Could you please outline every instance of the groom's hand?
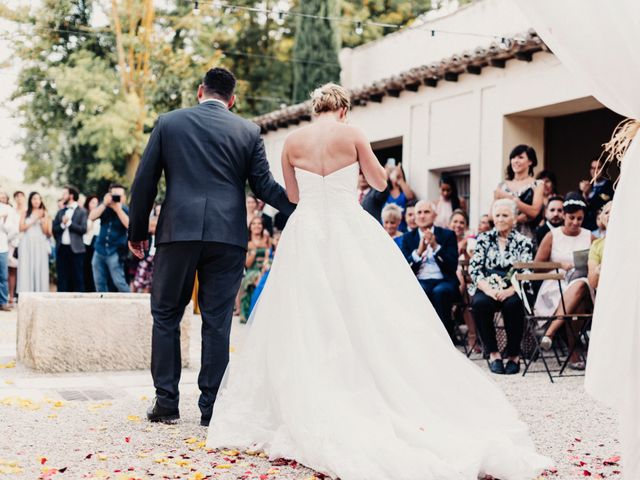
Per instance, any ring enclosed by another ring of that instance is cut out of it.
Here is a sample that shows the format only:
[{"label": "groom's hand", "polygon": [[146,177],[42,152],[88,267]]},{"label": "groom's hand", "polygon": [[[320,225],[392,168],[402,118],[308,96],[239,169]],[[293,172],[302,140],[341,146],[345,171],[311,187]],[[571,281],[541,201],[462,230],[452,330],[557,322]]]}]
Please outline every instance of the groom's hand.
[{"label": "groom's hand", "polygon": [[145,250],[148,250],[148,241],[147,240],[143,241],[129,241],[128,243],[130,251],[132,252],[134,256],[141,260],[144,258],[144,254]]}]

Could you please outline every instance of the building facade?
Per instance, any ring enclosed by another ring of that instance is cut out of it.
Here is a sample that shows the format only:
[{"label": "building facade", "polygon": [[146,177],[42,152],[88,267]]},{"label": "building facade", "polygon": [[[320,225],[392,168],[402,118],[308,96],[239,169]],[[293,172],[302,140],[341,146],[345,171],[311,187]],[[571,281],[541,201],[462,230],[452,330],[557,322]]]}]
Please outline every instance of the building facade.
[{"label": "building facade", "polygon": [[[472,226],[490,208],[495,188],[503,178],[510,150],[520,143],[532,145],[538,153],[538,170],[545,168],[556,172],[561,193],[577,189],[578,181],[588,178],[590,160],[600,155],[601,145],[609,139],[614,127],[622,118],[605,108],[587,93],[586,87],[569,73],[529,26],[515,5],[510,0],[479,0],[450,14],[422,19],[410,27],[371,43],[341,52],[342,84],[351,90],[353,107],[348,120],[364,129],[382,164],[390,157],[401,161],[410,184],[419,198],[438,199],[438,177],[445,172],[455,175],[462,194],[468,198]],[[255,119],[262,129],[268,156],[277,179],[281,180],[280,156],[285,139],[290,132],[311,120],[308,104],[301,104],[273,112]]]}]

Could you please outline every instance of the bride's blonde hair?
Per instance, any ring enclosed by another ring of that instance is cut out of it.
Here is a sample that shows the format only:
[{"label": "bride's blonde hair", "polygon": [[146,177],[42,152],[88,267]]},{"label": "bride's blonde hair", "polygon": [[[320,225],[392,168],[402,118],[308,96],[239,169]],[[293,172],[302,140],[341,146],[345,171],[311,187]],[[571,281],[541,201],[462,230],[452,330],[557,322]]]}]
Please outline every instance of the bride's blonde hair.
[{"label": "bride's blonde hair", "polygon": [[315,114],[338,111],[343,108],[349,109],[351,105],[348,91],[341,86],[334,83],[328,83],[313,91],[311,95],[312,107]]}]

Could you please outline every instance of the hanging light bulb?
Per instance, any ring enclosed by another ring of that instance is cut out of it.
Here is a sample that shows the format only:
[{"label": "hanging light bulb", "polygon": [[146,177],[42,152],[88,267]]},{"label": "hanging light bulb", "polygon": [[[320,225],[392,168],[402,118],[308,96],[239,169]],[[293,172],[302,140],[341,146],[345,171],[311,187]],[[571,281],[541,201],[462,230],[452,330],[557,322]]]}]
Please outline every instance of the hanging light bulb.
[{"label": "hanging light bulb", "polygon": [[364,31],[362,22],[361,21],[357,21],[355,25],[355,33],[360,36],[362,35]]},{"label": "hanging light bulb", "polygon": [[198,15],[200,14],[199,6],[199,2],[198,1],[194,1],[194,3],[193,14],[197,16]]},{"label": "hanging light bulb", "polygon": [[284,19],[284,11],[281,10],[277,12],[277,17],[278,21],[282,22]]}]

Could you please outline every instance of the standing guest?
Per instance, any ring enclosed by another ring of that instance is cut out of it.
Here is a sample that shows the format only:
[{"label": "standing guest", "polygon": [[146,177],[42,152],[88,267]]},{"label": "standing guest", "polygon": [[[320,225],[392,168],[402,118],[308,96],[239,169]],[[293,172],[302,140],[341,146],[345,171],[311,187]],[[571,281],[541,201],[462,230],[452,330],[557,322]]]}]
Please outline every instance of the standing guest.
[{"label": "standing guest", "polygon": [[[605,236],[602,237],[595,240],[590,247],[588,263],[588,281],[591,288],[595,291],[598,287],[605,241]],[[600,219],[606,231],[608,224],[612,205],[612,201],[604,205],[600,217]]]},{"label": "standing guest", "polygon": [[5,192],[1,191],[3,192],[0,192],[0,204],[9,205],[10,205],[9,200],[9,195]]},{"label": "standing guest", "polygon": [[395,242],[401,247],[401,237],[404,235],[398,230],[403,217],[401,208],[394,204],[387,204],[383,209],[381,215],[383,223],[383,227]]},{"label": "standing guest", "polygon": [[[22,235],[19,233],[9,240],[8,270],[9,274],[8,280],[9,288],[9,304],[13,305],[15,301],[17,290],[17,272],[19,261],[19,253],[18,251]],[[24,192],[20,191],[16,191],[13,195],[14,205],[9,204],[12,208],[13,222],[17,225],[19,225],[21,216],[26,210],[26,198]]]},{"label": "standing guest", "polygon": [[386,203],[389,196],[390,187],[389,186],[382,192],[378,191],[370,186],[361,171],[359,175],[358,192],[358,200],[364,210],[368,212],[372,216],[379,222],[381,221],[381,215],[382,209]]},{"label": "standing guest", "polygon": [[[154,207],[149,220],[149,249],[145,253],[145,257],[138,264],[132,287],[132,292],[143,293],[150,293],[152,284],[154,260],[156,248],[155,245],[155,235],[159,216],[161,209],[161,205],[157,203]],[[194,297],[194,305],[197,305],[197,293]],[[196,286],[194,290],[198,291]]]},{"label": "standing guest", "polygon": [[16,191],[13,193],[13,197],[16,210],[18,211],[20,215],[26,211],[28,207],[27,199],[25,193],[21,191]]},{"label": "standing guest", "polygon": [[88,211],[89,217],[87,224],[87,232],[83,235],[83,239],[86,249],[84,264],[85,292],[95,292],[96,290],[93,275],[92,261],[95,247],[95,243],[100,231],[100,218],[91,221],[91,214],[99,204],[98,196],[92,195],[86,198],[84,204],[84,209]]},{"label": "standing guest", "polygon": [[[524,312],[522,302],[511,282],[514,262],[532,262],[533,248],[531,240],[515,230],[517,208],[514,199],[497,199],[492,206],[492,217],[495,224],[495,228],[478,236],[474,254],[471,259],[469,272],[473,283],[468,290],[472,297],[472,312],[475,323],[483,343],[489,353],[490,369],[493,374],[515,374],[519,372],[520,346],[524,329]],[[497,343],[494,316],[497,311],[502,311],[507,339],[506,353],[507,361],[505,365]]]},{"label": "standing guest", "polygon": [[8,204],[8,195],[7,197],[7,203],[0,201],[0,311],[9,311],[13,308],[9,304],[8,273],[8,262],[9,242],[18,232],[18,226],[15,221],[15,217],[13,213],[13,209]]},{"label": "standing guest", "polygon": [[439,181],[440,193],[440,197],[436,204],[436,211],[437,215],[436,220],[436,226],[444,228],[449,228],[452,213],[456,210],[462,210],[466,212],[467,208],[466,201],[458,195],[457,186],[453,178],[449,175],[443,174]]},{"label": "standing guest", "polygon": [[546,204],[545,213],[545,220],[543,224],[537,227],[535,233],[537,245],[541,245],[544,238],[548,232],[563,225],[564,223],[564,212],[563,207],[564,199],[560,196],[550,196]]},{"label": "standing guest", "polygon": [[614,193],[614,189],[613,182],[605,177],[604,166],[603,162],[598,159],[591,161],[589,178],[593,180],[582,180],[579,185],[579,189],[582,194],[583,199],[587,205],[583,227],[591,231],[597,229],[597,224],[596,220],[598,213],[606,203],[613,199]]},{"label": "standing guest", "polygon": [[57,286],[59,292],[84,292],[84,257],[86,249],[82,238],[87,229],[87,211],[78,205],[79,192],[74,186],[66,186],[63,190],[62,200],[64,205],[57,213],[53,222],[53,233],[56,240],[56,254]]},{"label": "standing guest", "polygon": [[[261,217],[263,225],[266,231],[272,236],[273,230],[273,221],[271,217],[263,212],[258,199],[254,195],[250,194],[246,196],[247,224],[248,228],[252,220],[256,217]],[[264,203],[261,204],[264,206]]]},{"label": "standing guest", "polygon": [[494,194],[495,200],[505,198],[514,200],[519,214],[517,220],[517,230],[530,239],[535,240],[534,231],[542,219],[541,214],[543,206],[543,199],[544,185],[542,181],[535,180],[533,176],[534,169],[537,164],[537,158],[535,150],[531,147],[526,145],[518,145],[510,152],[509,163],[506,173],[506,181],[500,183]]},{"label": "standing guest", "polygon": [[436,216],[435,207],[432,202],[422,200],[417,202],[415,208],[417,229],[402,236],[402,251],[409,264],[416,275],[420,285],[427,295],[452,340],[454,336],[451,314],[452,305],[457,293],[458,281],[456,273],[458,262],[458,250],[455,234],[449,230],[434,226]]},{"label": "standing guest", "polygon": [[263,266],[268,259],[271,242],[270,237],[265,228],[261,217],[254,217],[249,226],[249,237],[248,248],[245,266],[246,270],[241,285],[239,298],[240,302],[240,322],[245,324],[249,316],[252,295],[259,281],[262,271]]},{"label": "standing guest", "polygon": [[[535,261],[550,261],[562,264],[561,271],[567,276],[562,280],[545,280],[542,284],[534,306],[535,314],[542,316],[563,315],[578,313],[586,307],[585,303],[593,298],[593,293],[590,289],[586,272],[582,275],[575,269],[574,260],[574,252],[589,250],[594,238],[590,231],[582,227],[587,206],[579,192],[572,192],[567,195],[564,204],[564,225],[553,230],[545,236],[535,257]],[[545,350],[551,349],[553,337],[565,323],[565,319],[558,319],[551,322],[541,341],[541,347]],[[570,360],[569,367],[576,370],[584,370],[585,365],[580,359],[579,352],[574,351]],[[569,343],[572,347],[574,340],[573,335],[568,335]],[[560,289],[559,282],[562,288],[562,296]]]},{"label": "standing guest", "polygon": [[52,221],[39,193],[33,191],[29,196],[27,204],[27,210],[21,214],[19,229],[23,234],[20,244],[20,260],[17,273],[17,293],[28,292],[49,292],[49,266],[50,244],[49,239],[52,235]]},{"label": "standing guest", "polygon": [[[406,207],[408,202],[415,199],[415,194],[409,186],[405,179],[405,176],[401,164],[394,167],[388,166],[389,176],[389,194],[386,200],[385,204],[395,204],[399,206],[403,212]],[[400,231],[405,232],[406,230],[406,225],[403,220],[400,225]]]},{"label": "standing guest", "polygon": [[557,182],[556,175],[552,172],[548,170],[541,170],[536,176],[536,180],[543,182],[543,204],[546,206],[548,202],[551,197],[558,196],[557,187]]},{"label": "standing guest", "polygon": [[404,213],[405,217],[404,219],[407,226],[407,232],[414,231],[417,227],[415,220],[415,207],[416,201],[415,200],[408,202]]},{"label": "standing guest", "polygon": [[128,208],[126,204],[126,193],[124,187],[119,184],[112,184],[109,188],[109,193],[105,194],[102,203],[93,210],[89,216],[90,221],[100,219],[100,231],[95,244],[95,250],[92,262],[93,275],[97,292],[109,292],[109,280],[114,285],[118,292],[130,292],[130,288],[125,278],[124,261],[128,252],[127,239],[127,231],[129,224]]}]

